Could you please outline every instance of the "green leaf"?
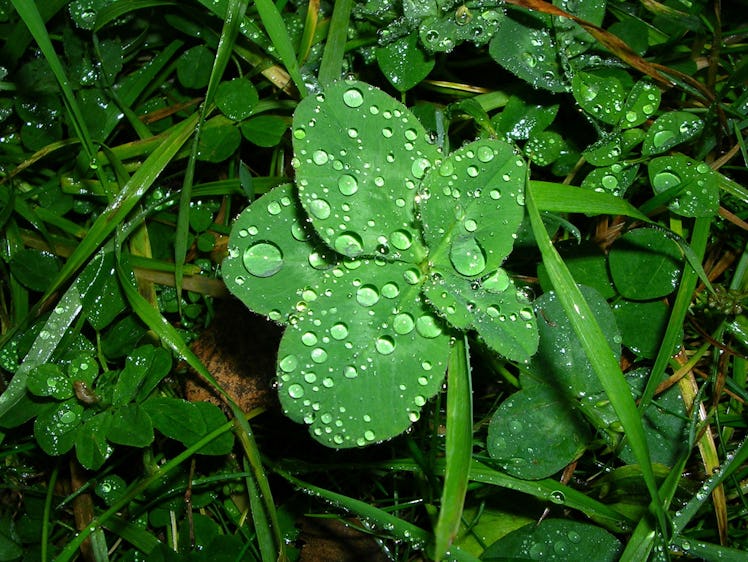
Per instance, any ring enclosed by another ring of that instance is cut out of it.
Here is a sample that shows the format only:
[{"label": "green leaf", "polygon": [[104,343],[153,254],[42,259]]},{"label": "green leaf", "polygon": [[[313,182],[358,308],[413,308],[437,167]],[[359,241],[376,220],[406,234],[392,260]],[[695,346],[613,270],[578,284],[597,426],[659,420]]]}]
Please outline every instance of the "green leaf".
[{"label": "green leaf", "polygon": [[481,140],[464,146],[448,156],[441,164],[428,171],[423,181],[424,188],[419,197],[424,240],[430,251],[429,260],[437,271],[453,271],[467,278],[474,278],[495,271],[511,251],[515,233],[518,229],[524,213],[524,190],[527,179],[527,166],[507,142],[496,140]]},{"label": "green leaf", "polygon": [[559,104],[552,104],[543,103],[543,100],[531,97],[512,95],[500,114],[492,120],[496,129],[505,135],[507,139],[517,140],[528,139],[535,133],[545,130],[554,120],[559,109]]},{"label": "green leaf", "polygon": [[40,292],[44,291],[58,272],[60,268],[57,258],[54,254],[43,251],[31,249],[23,249],[14,253],[10,263],[10,271],[17,281],[29,289]]},{"label": "green leaf", "polygon": [[684,155],[677,154],[652,159],[649,163],[648,168],[650,182],[655,193],[661,196],[667,196],[668,208],[673,212],[679,215],[689,217],[710,217],[716,215],[719,209],[720,185],[720,174],[712,170],[706,163],[696,161]]},{"label": "green leaf", "polygon": [[569,399],[548,385],[534,385],[531,390],[520,390],[503,402],[495,412],[490,422],[486,444],[489,455],[498,462],[508,474],[524,479],[538,479],[550,476],[561,470],[585,450],[589,437],[586,423],[575,411]]},{"label": "green leaf", "polygon": [[423,51],[418,44],[418,36],[414,33],[404,37],[400,38],[393,42],[376,50],[376,57],[380,68],[387,79],[399,92],[406,92],[422,81],[433,69],[435,62],[434,58]]},{"label": "green leaf", "polygon": [[39,445],[46,454],[54,456],[60,455],[68,451],[73,447],[81,422],[81,418],[84,408],[71,399],[59,404],[54,407],[39,414],[34,423],[34,435]]},{"label": "green leaf", "polygon": [[74,393],[71,379],[64,373],[58,365],[47,363],[38,366],[30,371],[27,381],[27,385],[29,392],[37,396],[48,397],[54,398],[58,400],[65,400],[72,397]]},{"label": "green leaf", "polygon": [[222,116],[216,116],[205,123],[201,129],[198,145],[198,151],[197,156],[199,160],[216,163],[221,162],[232,156],[237,150],[241,142],[241,134],[233,121],[226,117]]},{"label": "green leaf", "polygon": [[[607,259],[601,248],[593,242],[589,241],[578,242],[573,240],[565,240],[556,244],[556,248],[577,283],[593,288],[606,300],[616,295],[608,269]],[[544,292],[552,291],[552,286],[545,265],[541,262],[538,266],[538,280]]]},{"label": "green leaf", "polygon": [[449,338],[440,320],[431,314],[419,296],[421,277],[417,270],[407,263],[363,260],[333,268],[315,290],[318,297],[301,310],[284,334],[278,353],[279,396],[285,413],[294,420],[309,425],[310,432],[318,440],[331,447],[355,447],[386,440],[402,432],[416,419],[425,402],[441,388],[449,347]]},{"label": "green leaf", "polygon": [[145,380],[149,378],[148,392],[154,388],[163,377],[167,375],[171,366],[171,361],[168,353],[151,345],[145,345],[136,349],[129,354],[125,366],[119,376],[114,390],[112,404],[116,406],[124,405],[131,401],[135,400],[136,396],[144,397],[140,392]]},{"label": "green leaf", "polygon": [[638,126],[644,123],[653,115],[660,105],[661,97],[661,92],[654,84],[648,81],[642,80],[635,83],[629,93],[618,125],[624,129]]},{"label": "green leaf", "polygon": [[85,421],[75,439],[76,455],[82,466],[90,470],[95,470],[99,469],[114,451],[113,447],[108,443],[106,438],[110,430],[113,419],[109,412],[104,412],[96,415]]},{"label": "green leaf", "polygon": [[249,119],[241,124],[241,132],[244,137],[251,142],[260,147],[272,147],[277,146],[280,142],[282,137],[288,129],[288,123],[286,119],[282,117],[270,115],[261,115]]},{"label": "green leaf", "polygon": [[704,123],[702,119],[690,113],[682,111],[674,111],[666,113],[655,120],[649,129],[642,148],[642,155],[648,156],[665,152],[680,144],[692,139],[701,133],[704,127]]},{"label": "green leaf", "polygon": [[669,318],[669,306],[663,301],[638,302],[621,300],[613,304],[613,311],[618,325],[621,331],[622,343],[638,356],[653,360],[659,351]]},{"label": "green leaf", "polygon": [[572,78],[572,91],[575,99],[581,108],[594,117],[605,123],[613,125],[619,122],[625,100],[626,95],[622,84],[616,77],[588,72],[577,71]]},{"label": "green leaf", "polygon": [[553,131],[542,131],[530,136],[524,147],[524,153],[533,163],[539,166],[546,166],[551,164],[557,160],[561,155],[565,147],[565,143],[561,135]]},{"label": "green leaf", "polygon": [[153,426],[151,420],[144,409],[139,405],[132,402],[121,407],[112,410],[112,415],[111,425],[107,434],[107,439],[112,443],[136,447],[144,447],[149,445],[154,441]]},{"label": "green leaf", "polygon": [[581,184],[581,188],[602,192],[607,192],[617,197],[623,197],[627,190],[633,183],[636,178],[639,167],[639,164],[629,165],[625,165],[616,163],[609,166],[594,169],[585,177]]},{"label": "green leaf", "polygon": [[97,330],[102,330],[112,322],[125,308],[124,298],[116,276],[112,275],[114,264],[114,253],[110,251],[100,251],[94,256],[76,281],[80,291],[83,311],[92,327]]},{"label": "green leaf", "polygon": [[198,45],[187,50],[180,56],[177,62],[177,76],[181,84],[187,88],[194,89],[204,88],[208,84],[214,60],[214,55],[212,51],[203,45]]},{"label": "green leaf", "polygon": [[[226,418],[215,405],[207,403],[192,403],[181,399],[166,397],[154,397],[145,402],[142,406],[144,411],[150,415],[154,428],[166,436],[181,442],[188,447],[200,440],[203,436],[226,423]],[[202,449],[198,453],[217,455],[227,454],[233,446],[233,438],[229,432]]]},{"label": "green leaf", "polygon": [[630,231],[619,238],[609,252],[609,265],[612,277],[617,290],[625,298],[636,300],[650,300],[668,295],[677,287],[682,269],[682,257],[679,246],[670,238],[659,230],[651,228],[641,228]]},{"label": "green leaf", "polygon": [[621,554],[621,544],[613,535],[596,526],[567,519],[546,519],[538,524],[532,523],[510,533],[488,547],[481,558],[484,562],[523,560],[553,561],[566,560],[588,560],[598,562],[616,562]]},{"label": "green leaf", "polygon": [[215,102],[220,111],[231,120],[238,121],[244,120],[252,114],[253,108],[259,100],[259,95],[253,83],[248,78],[235,78],[229,81],[222,82],[218,87],[215,98]]},{"label": "green leaf", "polygon": [[335,264],[338,257],[319,241],[310,224],[304,220],[303,213],[289,184],[284,184],[275,188],[244,210],[234,223],[228,245],[228,255],[222,266],[223,277],[229,289],[241,299],[248,308],[279,322],[285,322],[309,301],[316,299],[318,295],[312,288],[320,283],[324,272]]},{"label": "green leaf", "polygon": [[[486,43],[493,36],[504,17],[503,12],[490,5],[483,9],[477,6],[468,7],[467,3],[456,5],[456,9],[424,10],[418,15],[425,16],[420,23],[419,31],[421,40],[428,50],[440,52],[450,52],[459,44],[466,41],[470,41],[478,45]],[[453,3],[444,3],[449,7]]]},{"label": "green leaf", "polygon": [[489,50],[491,57],[506,69],[535,87],[557,92],[564,92],[568,89],[564,78],[564,74],[558,60],[555,39],[549,31],[551,18],[547,15],[518,8],[510,7],[505,17],[500,20],[498,28],[490,43]]},{"label": "green leaf", "polygon": [[431,305],[454,327],[463,330],[475,330],[486,345],[508,359],[525,362],[536,352],[538,342],[537,327],[532,307],[523,291],[517,289],[505,271],[500,269],[477,283],[447,270],[435,269],[423,285],[423,293]]},{"label": "green leaf", "polygon": [[332,248],[346,256],[383,255],[418,263],[425,255],[415,223],[414,202],[419,182],[439,157],[438,149],[432,144],[423,127],[407,108],[380,90],[360,82],[342,81],[331,84],[323,93],[307,97],[299,104],[294,115],[293,137],[297,183],[300,200],[319,235]]}]

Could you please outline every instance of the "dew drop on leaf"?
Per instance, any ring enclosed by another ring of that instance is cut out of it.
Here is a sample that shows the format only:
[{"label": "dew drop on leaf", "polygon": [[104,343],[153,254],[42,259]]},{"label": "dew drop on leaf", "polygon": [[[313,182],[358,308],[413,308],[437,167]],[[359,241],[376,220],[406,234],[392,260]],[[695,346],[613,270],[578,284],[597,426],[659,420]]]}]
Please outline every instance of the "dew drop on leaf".
[{"label": "dew drop on leaf", "polygon": [[350,365],[349,365],[344,368],[343,372],[345,377],[349,379],[351,379],[356,378],[358,374],[357,370],[354,366]]},{"label": "dew drop on leaf", "polygon": [[456,271],[461,274],[467,276],[474,276],[483,272],[486,267],[486,259],[484,250],[474,237],[470,236],[466,237],[459,237],[454,240],[450,249],[450,260]]},{"label": "dew drop on leaf", "polygon": [[354,257],[360,255],[363,251],[363,244],[359,235],[353,232],[346,232],[339,235],[335,240],[334,245],[337,252],[349,257]]},{"label": "dew drop on leaf", "polygon": [[344,339],[348,336],[349,332],[347,325],[341,322],[333,325],[330,329],[330,334],[332,338],[339,341]]},{"label": "dew drop on leaf", "polygon": [[409,333],[413,330],[415,326],[415,322],[413,318],[410,314],[406,313],[399,313],[394,319],[393,324],[393,328],[397,334],[404,335]]},{"label": "dew drop on leaf", "polygon": [[343,101],[348,107],[352,108],[356,108],[360,107],[363,103],[363,94],[359,89],[355,88],[350,88],[343,93]]},{"label": "dew drop on leaf", "polygon": [[291,384],[288,389],[288,393],[291,398],[298,399],[304,397],[304,389],[302,385],[298,384]]},{"label": "dew drop on leaf", "polygon": [[289,354],[282,358],[279,363],[279,366],[281,370],[287,373],[293,372],[297,367],[298,361],[295,355]]},{"label": "dew drop on leaf", "polygon": [[404,230],[396,230],[391,234],[389,239],[391,243],[396,249],[401,250],[406,250],[410,248],[412,244],[412,235],[408,232]]},{"label": "dew drop on leaf", "polygon": [[316,199],[310,202],[310,212],[317,218],[322,220],[326,219],[330,216],[331,210],[330,205],[324,200],[320,199]]},{"label": "dew drop on leaf", "polygon": [[318,339],[315,333],[310,331],[311,332],[306,332],[302,335],[301,339],[303,344],[310,347],[316,345]]},{"label": "dew drop on leaf", "polygon": [[339,177],[338,182],[338,187],[340,191],[343,195],[351,195],[355,194],[358,190],[358,182],[354,176],[348,174],[344,174]]},{"label": "dew drop on leaf", "polygon": [[393,339],[389,336],[382,336],[377,339],[375,343],[375,347],[378,352],[383,355],[388,355],[393,353],[395,349],[395,343]]},{"label": "dew drop on leaf", "polygon": [[312,350],[311,355],[312,360],[316,363],[322,363],[326,361],[328,357],[327,353],[323,348],[319,348],[319,347]]},{"label": "dew drop on leaf", "polygon": [[442,333],[442,329],[437,320],[431,315],[426,314],[419,317],[416,321],[416,330],[422,337],[430,339],[437,337]]},{"label": "dew drop on leaf", "polygon": [[384,297],[392,299],[397,297],[400,292],[399,287],[394,282],[389,282],[382,286],[381,293]]},{"label": "dew drop on leaf", "polygon": [[373,285],[367,284],[358,288],[356,295],[356,299],[359,304],[367,307],[372,306],[378,302],[380,298],[380,294],[377,288]]},{"label": "dew drop on leaf", "polygon": [[283,255],[280,249],[274,244],[270,242],[259,242],[246,249],[243,255],[243,264],[247,271],[254,276],[263,278],[272,276],[282,268],[283,264]]}]

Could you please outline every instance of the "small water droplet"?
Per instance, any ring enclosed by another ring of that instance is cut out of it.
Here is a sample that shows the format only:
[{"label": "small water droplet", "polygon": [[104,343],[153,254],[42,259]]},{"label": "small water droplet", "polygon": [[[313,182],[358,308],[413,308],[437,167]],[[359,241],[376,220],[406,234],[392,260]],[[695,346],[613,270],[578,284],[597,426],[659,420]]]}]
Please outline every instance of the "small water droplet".
[{"label": "small water droplet", "polygon": [[652,139],[655,148],[661,148],[672,139],[676,136],[674,132],[669,130],[663,130],[655,133]]},{"label": "small water droplet", "polygon": [[404,133],[405,138],[410,141],[415,141],[417,137],[417,131],[414,129],[410,128],[405,130]]},{"label": "small water droplet", "polygon": [[350,365],[349,365],[344,368],[343,372],[345,377],[349,379],[351,379],[356,378],[358,374],[357,370],[354,366]]},{"label": "small water droplet", "polygon": [[393,324],[393,328],[397,334],[402,335],[408,334],[413,330],[415,326],[415,322],[413,318],[410,314],[406,313],[399,313],[394,319]]},{"label": "small water droplet", "polygon": [[473,178],[478,176],[479,172],[478,168],[475,166],[468,166],[466,171],[467,171],[468,176],[473,177]]},{"label": "small water droplet", "polygon": [[470,232],[474,232],[477,228],[477,222],[472,219],[468,219],[464,221],[464,227],[466,231]]},{"label": "small water droplet", "polygon": [[317,347],[313,349],[310,355],[312,359],[315,363],[322,363],[326,361],[328,357],[327,352],[322,348]]},{"label": "small water droplet", "polygon": [[316,150],[312,156],[312,161],[318,165],[322,165],[326,164],[329,160],[329,156],[326,151],[322,150]]},{"label": "small water droplet", "polygon": [[405,280],[408,284],[414,285],[419,283],[422,279],[421,274],[418,269],[414,268],[410,268],[404,272],[403,276]]},{"label": "small water droplet", "polygon": [[243,264],[246,270],[254,276],[263,278],[272,276],[282,268],[283,264],[283,254],[280,249],[274,244],[270,242],[259,242],[246,249],[243,255]]},{"label": "small water droplet", "polygon": [[680,178],[675,174],[671,172],[664,171],[655,175],[652,181],[654,187],[661,190],[665,190],[676,186],[680,184],[681,182]]},{"label": "small water droplet", "polygon": [[398,297],[400,290],[397,284],[393,282],[388,282],[382,286],[381,291],[382,296],[392,299]]},{"label": "small water droplet", "polygon": [[377,339],[375,343],[375,347],[378,352],[383,355],[388,355],[393,353],[395,349],[395,343],[393,339],[389,336],[382,336]]},{"label": "small water droplet", "polygon": [[555,490],[550,493],[549,497],[550,501],[556,504],[563,504],[565,501],[565,494],[561,491]]},{"label": "small water droplet", "polygon": [[410,248],[412,244],[412,235],[408,231],[404,230],[397,230],[392,232],[389,238],[390,243],[397,249],[402,251],[406,250]]}]

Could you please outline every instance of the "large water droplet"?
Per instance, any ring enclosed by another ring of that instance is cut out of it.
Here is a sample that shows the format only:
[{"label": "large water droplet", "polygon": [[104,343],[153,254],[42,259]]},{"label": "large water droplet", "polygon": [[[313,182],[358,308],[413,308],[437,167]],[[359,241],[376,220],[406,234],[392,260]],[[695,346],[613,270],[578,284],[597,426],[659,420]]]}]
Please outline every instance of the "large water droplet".
[{"label": "large water droplet", "polygon": [[349,107],[354,108],[360,107],[363,103],[363,94],[359,89],[355,88],[350,88],[343,93],[343,100],[345,104]]},{"label": "large water droplet", "polygon": [[357,192],[358,188],[358,183],[355,177],[347,174],[340,175],[338,182],[338,187],[340,191],[343,195],[352,195]]},{"label": "large water droplet", "polygon": [[431,315],[426,314],[419,317],[416,321],[416,331],[423,337],[430,339],[437,337],[442,333],[442,329],[436,318]]},{"label": "large water droplet", "polygon": [[394,352],[395,348],[395,343],[393,339],[389,336],[382,336],[377,339],[375,343],[375,347],[378,352],[383,355],[388,355]]},{"label": "large water droplet", "polygon": [[477,156],[480,161],[486,163],[490,161],[494,158],[494,151],[491,147],[483,145],[485,146],[480,146],[477,150]]},{"label": "large water droplet", "polygon": [[357,370],[354,366],[350,365],[349,365],[344,368],[343,372],[345,377],[349,379],[351,379],[356,378],[358,374]]},{"label": "large water droplet", "polygon": [[398,250],[406,250],[410,248],[412,244],[412,235],[408,231],[402,230],[397,230],[392,232],[389,238],[390,243]]},{"label": "large water droplet", "polygon": [[486,267],[486,259],[484,250],[475,238],[470,235],[465,237],[459,237],[454,240],[450,249],[450,260],[456,271],[465,276],[474,276],[483,272]]},{"label": "large water droplet", "polygon": [[316,363],[322,363],[326,361],[328,357],[327,351],[320,347],[312,349],[311,355],[312,360]]},{"label": "large water droplet", "polygon": [[676,186],[680,184],[681,182],[680,178],[675,174],[671,172],[664,171],[659,173],[655,175],[652,181],[654,187],[661,190],[665,190]]},{"label": "large water droplet", "polygon": [[319,165],[323,165],[327,163],[329,159],[328,153],[323,150],[316,150],[312,156],[312,160],[315,164]]},{"label": "large water droplet", "polygon": [[279,365],[280,369],[287,373],[293,372],[298,366],[298,361],[296,355],[290,354],[284,357],[279,361]]},{"label": "large water droplet", "polygon": [[313,199],[310,204],[310,210],[311,214],[317,218],[322,220],[326,219],[330,216],[331,212],[331,208],[327,201],[320,199]]},{"label": "large water droplet", "polygon": [[356,294],[356,298],[357,302],[363,306],[372,306],[378,302],[380,297],[380,294],[377,288],[373,285],[368,284],[359,287]]},{"label": "large water droplet", "polygon": [[334,339],[339,341],[344,339],[348,336],[349,332],[347,325],[341,322],[337,323],[330,328],[330,334]]},{"label": "large water droplet", "polygon": [[494,293],[500,293],[506,290],[510,283],[509,275],[503,269],[499,269],[481,282],[482,287],[489,292]]},{"label": "large water droplet", "polygon": [[652,139],[654,147],[659,148],[663,147],[666,143],[675,137],[675,132],[668,130],[663,130],[655,133]]},{"label": "large water droplet", "polygon": [[384,297],[392,299],[398,297],[400,290],[397,284],[392,282],[388,282],[382,286],[381,293]]},{"label": "large water droplet", "polygon": [[363,252],[363,244],[359,235],[353,232],[344,232],[335,239],[334,246],[337,251],[342,254],[351,257],[355,257],[359,255]]},{"label": "large water droplet", "polygon": [[406,313],[399,313],[394,319],[393,324],[393,328],[397,334],[404,335],[409,333],[413,330],[415,326],[415,322],[413,318],[410,314]]},{"label": "large water droplet", "polygon": [[431,164],[428,159],[422,158],[418,158],[413,161],[411,168],[411,172],[415,178],[422,179],[425,175],[427,170],[430,168]]},{"label": "large water droplet", "polygon": [[407,283],[413,285],[418,284],[422,280],[422,276],[418,269],[414,268],[410,268],[403,273],[403,277]]},{"label": "large water droplet", "polygon": [[310,347],[316,345],[318,338],[314,332],[309,331],[304,333],[301,338],[303,344]]},{"label": "large water droplet", "polygon": [[283,254],[279,248],[274,244],[270,242],[259,242],[246,249],[243,255],[243,264],[247,271],[254,276],[263,278],[272,276],[282,268],[283,264]]}]

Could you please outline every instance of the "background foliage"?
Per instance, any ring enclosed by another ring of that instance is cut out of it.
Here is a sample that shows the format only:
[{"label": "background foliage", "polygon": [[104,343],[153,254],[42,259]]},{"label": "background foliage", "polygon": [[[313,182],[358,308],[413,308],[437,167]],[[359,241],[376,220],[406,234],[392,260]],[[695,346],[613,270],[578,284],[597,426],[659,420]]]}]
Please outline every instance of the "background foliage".
[{"label": "background foliage", "polygon": [[[509,1],[244,1],[0,0],[0,331],[0,459],[0,560],[214,560],[339,559],[320,548],[316,525],[336,548],[364,548],[358,559],[550,560],[743,559],[746,545],[746,422],[748,323],[743,308],[746,286],[746,164],[745,18],[743,2]],[[268,321],[250,314],[227,288]],[[281,341],[275,324],[288,326]]]}]

